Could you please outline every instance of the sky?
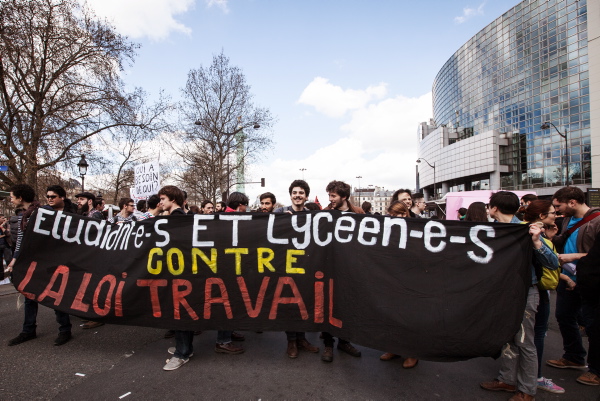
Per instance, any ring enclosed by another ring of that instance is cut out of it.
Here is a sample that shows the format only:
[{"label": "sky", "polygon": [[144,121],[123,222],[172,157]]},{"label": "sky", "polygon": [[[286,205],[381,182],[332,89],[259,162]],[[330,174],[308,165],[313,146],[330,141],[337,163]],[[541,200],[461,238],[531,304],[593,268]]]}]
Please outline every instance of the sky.
[{"label": "sky", "polygon": [[263,192],[272,191],[283,204],[289,204],[288,186],[295,179],[304,178],[311,187],[310,199],[317,195],[322,204],[327,204],[326,184],[332,180],[342,180],[353,186],[365,188],[371,185],[387,189],[414,188],[417,153],[417,125],[432,118],[431,87],[436,75],[446,61],[475,34],[519,2],[505,1],[434,0],[418,2],[402,0],[352,1],[324,0],[87,0],[97,14],[110,20],[121,34],[141,45],[134,63],[124,70],[123,79],[129,87],[142,87],[152,96],[157,96],[161,89],[175,100],[179,98],[189,70],[210,65],[213,56],[223,51],[232,64],[243,70],[257,106],[268,108],[277,120],[271,132],[275,147],[263,151],[258,162],[247,167],[246,181],[267,180],[264,189],[258,184],[245,185],[251,202]]}]

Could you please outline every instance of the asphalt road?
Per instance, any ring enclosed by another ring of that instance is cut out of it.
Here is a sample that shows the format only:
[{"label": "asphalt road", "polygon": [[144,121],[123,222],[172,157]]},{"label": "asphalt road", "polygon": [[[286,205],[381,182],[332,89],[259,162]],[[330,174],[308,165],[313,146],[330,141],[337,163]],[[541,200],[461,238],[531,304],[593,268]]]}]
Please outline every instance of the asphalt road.
[{"label": "asphalt road", "polygon": [[[420,361],[415,369],[403,370],[400,358],[387,362],[379,361],[380,351],[358,346],[363,356],[358,359],[334,350],[334,363],[322,363],[318,354],[303,353],[295,360],[290,359],[285,355],[286,343],[285,334],[276,332],[246,333],[245,353],[240,355],[215,354],[214,350],[215,332],[205,332],[194,339],[195,354],[188,363],[176,371],[166,372],[161,369],[169,355],[166,350],[174,344],[174,339],[163,339],[164,330],[129,326],[106,325],[92,330],[80,329],[80,318],[72,318],[74,339],[61,347],[52,345],[58,330],[52,310],[40,306],[38,318],[37,339],[9,348],[6,343],[20,332],[23,316],[22,299],[10,285],[1,285],[0,293],[0,400],[180,400],[197,399],[220,400],[293,400],[297,399],[338,400],[508,400],[511,394],[487,392],[479,387],[479,382],[493,379],[498,374],[499,362],[489,358],[479,358],[464,362],[446,363]],[[539,391],[536,400],[585,400],[600,401],[600,388],[581,385],[574,380],[581,372],[544,367],[544,374],[566,389],[562,396]],[[555,320],[551,316],[551,325],[546,342],[545,359],[561,357],[561,340]],[[323,347],[317,333],[308,333],[308,340]]]}]

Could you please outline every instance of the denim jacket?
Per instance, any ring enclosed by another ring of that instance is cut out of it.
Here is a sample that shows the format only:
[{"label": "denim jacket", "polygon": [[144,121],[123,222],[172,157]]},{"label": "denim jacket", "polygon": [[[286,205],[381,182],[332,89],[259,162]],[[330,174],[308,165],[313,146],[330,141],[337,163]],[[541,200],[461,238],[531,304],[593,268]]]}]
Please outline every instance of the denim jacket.
[{"label": "denim jacket", "polygon": [[[552,270],[559,268],[558,258],[556,254],[546,243],[542,238],[542,247],[538,249],[533,248],[534,256],[540,264],[549,269]],[[535,270],[535,266],[531,263],[532,281],[532,285],[536,285],[538,281]],[[522,222],[517,218],[513,216],[513,217],[510,223],[521,224]]]}]

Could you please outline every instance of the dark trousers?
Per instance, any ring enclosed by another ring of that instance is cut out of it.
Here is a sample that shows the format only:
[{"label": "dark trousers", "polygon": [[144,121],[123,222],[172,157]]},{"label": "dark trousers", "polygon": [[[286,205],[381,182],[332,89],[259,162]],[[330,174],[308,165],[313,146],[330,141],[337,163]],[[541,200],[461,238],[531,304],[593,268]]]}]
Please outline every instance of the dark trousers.
[{"label": "dark trousers", "polygon": [[548,324],[550,313],[550,302],[549,295],[547,290],[539,290],[539,302],[537,312],[535,317],[534,336],[534,343],[536,348],[538,364],[537,375],[538,378],[542,377],[541,369],[543,357],[544,344],[546,335],[548,328]]},{"label": "dark trousers", "polygon": [[574,363],[583,365],[585,362],[586,352],[583,346],[582,340],[577,319],[578,314],[581,309],[582,305],[580,290],[576,287],[572,290],[566,290],[566,283],[561,279],[557,289],[557,298],[555,315],[559,326],[563,341],[564,358]]},{"label": "dark trousers", "polygon": [[[326,332],[322,332],[322,335],[324,342],[325,347],[333,347],[334,343],[334,338],[330,333]],[[349,343],[349,342],[340,338],[338,340],[338,346],[341,345]]]},{"label": "dark trousers", "polygon": [[[37,327],[36,323],[38,308],[38,304],[36,301],[25,298],[24,308],[25,316],[22,333],[34,333]],[[70,320],[69,314],[56,310],[55,309],[56,320],[59,325],[59,332],[70,332],[72,327]]]},{"label": "dark trousers", "polygon": [[587,359],[589,371],[600,376],[600,288],[597,288],[595,293],[591,293],[583,298],[583,303],[582,307],[583,313],[586,323],[586,332],[589,342],[588,357]]},{"label": "dark trousers", "polygon": [[305,332],[298,332],[290,331],[286,331],[287,340],[290,341],[304,340],[306,339],[305,334]]},{"label": "dark trousers", "polygon": [[1,245],[0,248],[0,252],[6,263],[7,266],[11,261],[13,256],[13,253],[10,247],[6,245]]},{"label": "dark trousers", "polygon": [[175,333],[176,344],[174,356],[181,359],[187,359],[193,351],[193,343],[194,331],[186,331],[176,330]]}]

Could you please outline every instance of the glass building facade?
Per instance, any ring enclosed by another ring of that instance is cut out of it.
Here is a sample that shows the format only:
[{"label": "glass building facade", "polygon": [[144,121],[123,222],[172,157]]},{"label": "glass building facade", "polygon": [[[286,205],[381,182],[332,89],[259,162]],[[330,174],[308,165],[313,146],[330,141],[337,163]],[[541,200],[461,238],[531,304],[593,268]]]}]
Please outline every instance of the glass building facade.
[{"label": "glass building facade", "polygon": [[[590,72],[588,66],[588,16],[586,0],[524,0],[495,20],[467,42],[447,61],[437,75],[433,84],[433,122],[424,132],[420,127],[420,157],[436,159],[431,147],[455,146],[458,151],[461,142],[484,133],[496,132],[495,139],[490,139],[496,146],[492,151],[496,166],[495,175],[500,187],[490,189],[527,189],[562,186],[566,178],[566,163],[569,162],[569,182],[576,185],[591,184]],[[472,189],[472,183],[486,179],[487,169],[448,178],[445,183],[446,190],[457,188]],[[446,139],[427,140],[427,135],[438,128],[452,132]],[[540,127],[546,122],[552,122],[559,131]],[[443,160],[428,160],[439,163],[438,169],[443,170]],[[558,133],[567,134],[568,146],[565,150],[565,139]],[[421,182],[424,187],[432,182]],[[488,147],[480,152],[490,152]]]}]

